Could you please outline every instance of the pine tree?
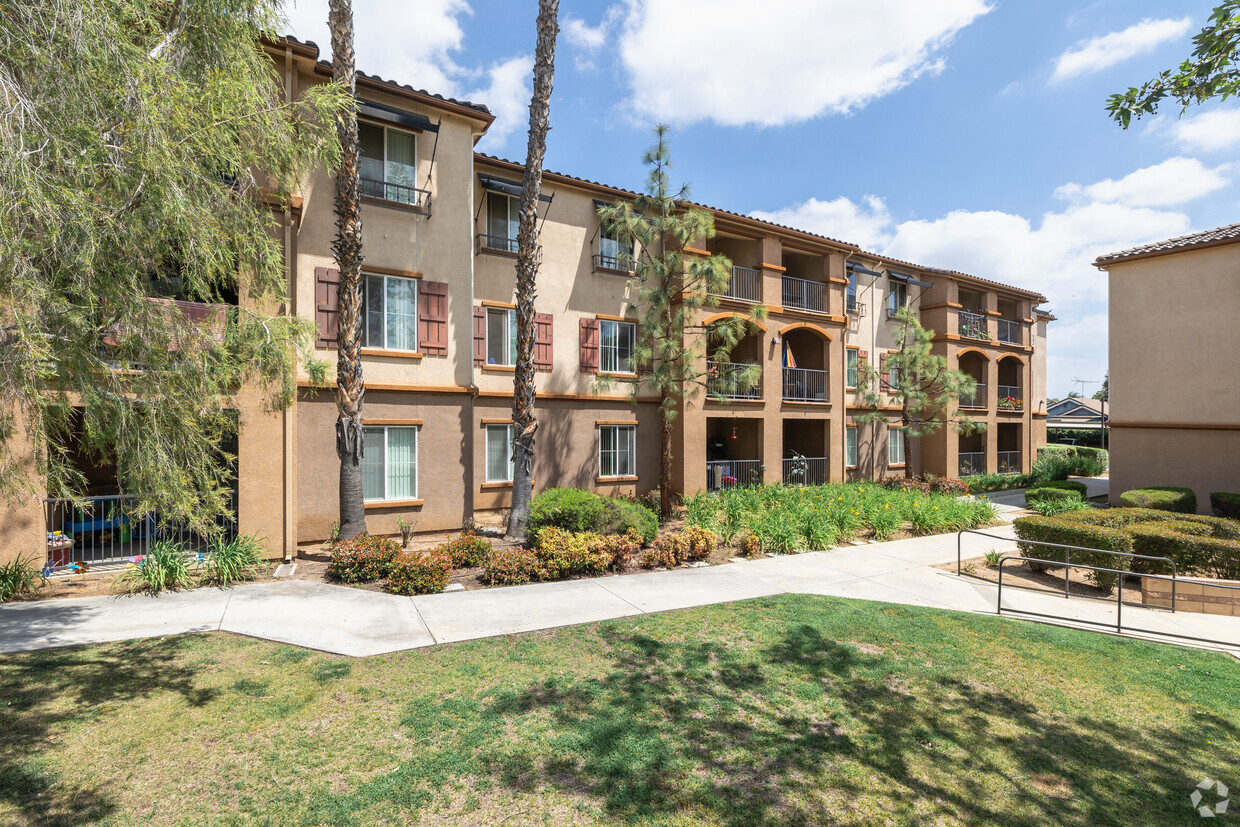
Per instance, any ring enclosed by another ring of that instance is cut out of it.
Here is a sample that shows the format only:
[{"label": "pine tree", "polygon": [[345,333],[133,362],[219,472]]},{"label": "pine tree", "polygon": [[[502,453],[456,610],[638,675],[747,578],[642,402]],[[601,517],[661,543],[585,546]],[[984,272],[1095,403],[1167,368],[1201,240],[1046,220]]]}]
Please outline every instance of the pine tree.
[{"label": "pine tree", "polygon": [[[718,377],[708,377],[705,359],[709,351],[712,360],[725,362],[734,346],[751,331],[750,320],[761,320],[766,308],[757,305],[749,317],[737,314],[707,329],[699,322],[700,311],[718,305],[716,295],[724,292],[730,278],[731,262],[723,255],[702,256],[684,251],[696,241],[715,237],[713,214],[688,202],[688,186],[673,190],[669,182],[670,156],[667,141],[668,128],[661,124],[655,128],[656,144],[642,158],[650,170],[646,191],[632,200],[598,208],[604,230],[634,242],[635,255],[621,262],[621,266],[633,265],[634,276],[629,283],[637,330],[633,358],[641,377],[632,384],[631,393],[635,401],[640,390],[651,392],[659,399],[660,433],[660,516],[668,520],[672,512],[673,424],[680,408],[708,384],[722,398],[733,390],[746,390],[759,382],[760,368],[756,366]],[[597,384],[604,390],[616,380],[602,377]]]},{"label": "pine tree", "polygon": [[310,169],[335,160],[330,121],[347,100],[335,85],[322,85],[286,102],[279,74],[260,42],[282,28],[275,0],[180,0],[174,3],[0,0],[0,298],[0,490],[9,497],[81,496],[86,484],[72,453],[115,465],[120,487],[149,509],[202,528],[229,511],[233,457],[220,448],[238,429],[235,392],[257,387],[271,410],[287,407],[295,397],[297,364],[311,355],[312,325],[278,313],[287,296],[282,229],[297,183]]},{"label": "pine tree", "polygon": [[534,345],[536,278],[540,260],[540,251],[537,244],[537,210],[541,188],[542,168],[549,122],[549,104],[554,78],[554,58],[558,24],[558,0],[540,0],[536,26],[537,38],[530,109],[527,153],[519,211],[516,299],[517,350],[515,364],[513,410],[513,497],[507,532],[508,539],[524,540],[531,501],[535,432],[538,425],[534,409],[536,396],[533,357]]},{"label": "pine tree", "polygon": [[[912,309],[906,306],[896,316],[898,349],[888,353],[882,374],[869,365],[860,365],[857,403],[867,411],[855,417],[859,424],[878,424],[886,421],[886,416],[880,409],[884,404],[884,395],[896,396],[901,407],[899,431],[902,435],[905,458],[910,457],[910,441],[935,432],[948,424],[958,433],[965,435],[985,430],[985,424],[952,412],[951,406],[962,397],[971,397],[977,389],[976,380],[965,372],[948,368],[946,358],[932,353],[933,331],[923,328]],[[905,477],[912,477],[912,463],[905,461]]]}]

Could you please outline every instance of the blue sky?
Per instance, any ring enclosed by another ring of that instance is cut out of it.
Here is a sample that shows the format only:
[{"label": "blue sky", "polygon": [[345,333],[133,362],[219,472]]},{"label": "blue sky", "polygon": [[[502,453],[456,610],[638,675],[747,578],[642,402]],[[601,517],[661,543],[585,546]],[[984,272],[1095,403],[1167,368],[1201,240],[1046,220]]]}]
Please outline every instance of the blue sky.
[{"label": "blue sky", "polygon": [[[1180,117],[1174,106],[1124,132],[1105,116],[1106,96],[1139,83],[1186,58],[1213,5],[1207,1],[1099,0],[1081,3],[992,0],[620,0],[594,3],[563,2],[546,168],[630,188],[641,188],[646,174],[639,160],[657,119],[671,123],[675,177],[690,183],[695,200],[841,238],[885,254],[1041,291],[1060,320],[1049,328],[1049,394],[1064,397],[1076,378],[1100,381],[1106,368],[1106,277],[1089,264],[1100,253],[1240,221],[1233,154],[1240,139],[1240,106],[1211,104]],[[523,160],[536,2],[355,0],[359,68],[421,88],[487,103],[498,117],[481,150]],[[292,32],[327,49],[326,0],[299,0],[288,8]]]}]

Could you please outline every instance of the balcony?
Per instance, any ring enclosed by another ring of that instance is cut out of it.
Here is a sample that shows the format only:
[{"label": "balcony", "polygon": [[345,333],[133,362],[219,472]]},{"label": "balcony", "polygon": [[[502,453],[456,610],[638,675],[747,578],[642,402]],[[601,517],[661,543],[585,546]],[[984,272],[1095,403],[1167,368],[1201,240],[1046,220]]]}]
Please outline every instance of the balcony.
[{"label": "balcony", "polygon": [[747,302],[758,303],[761,297],[761,276],[760,271],[756,269],[737,266],[733,266],[728,283],[721,294],[712,291],[712,295]]},{"label": "balcony", "polygon": [[827,402],[828,371],[823,370],[783,367],[783,384],[782,397],[784,401],[807,402]]},{"label": "balcony", "polygon": [[826,313],[825,287],[823,283],[785,276],[782,279],[782,307],[791,308],[821,313]]},{"label": "balcony", "polygon": [[427,190],[408,185],[362,177],[360,180],[363,199],[371,199],[382,202],[386,206],[392,206],[409,210],[429,217],[431,212],[431,193]]},{"label": "balcony", "polygon": [[625,258],[597,253],[593,257],[593,272],[616,274],[630,276],[634,274],[634,265],[631,255],[626,254]]},{"label": "balcony", "polygon": [[1023,411],[1023,392],[1021,387],[1017,385],[1003,385],[1001,384],[997,386],[998,390],[998,406],[999,410],[1008,411]]},{"label": "balcony", "polygon": [[830,482],[829,457],[794,457],[783,459],[782,480],[786,485],[824,485]]},{"label": "balcony", "polygon": [[978,382],[974,394],[968,395],[962,394],[959,398],[958,407],[961,409],[985,410],[987,408],[986,393],[986,384]]},{"label": "balcony", "polygon": [[[225,343],[228,305],[150,297],[145,301],[166,309],[169,314],[178,313],[206,335],[207,339],[216,345]],[[112,328],[102,336],[102,340],[105,346],[114,347],[119,346],[126,337],[138,334],[135,328],[121,323]],[[181,350],[179,339],[169,345],[168,352],[176,352]],[[169,318],[170,324],[176,320]]]},{"label": "balcony", "polygon": [[860,317],[866,316],[866,305],[860,302],[855,298],[846,298],[846,313],[851,316]]},{"label": "balcony", "polygon": [[761,460],[752,460],[729,460],[707,461],[706,467],[707,491],[715,491],[722,489],[762,484],[763,465]]},{"label": "balcony", "polygon": [[762,400],[760,375],[752,387],[742,388],[738,380],[740,375],[756,367],[754,364],[707,361],[707,392],[709,396],[725,399],[740,400]]},{"label": "balcony", "polygon": [[997,320],[997,337],[1000,342],[1012,344],[1021,344],[1021,324],[1016,321],[1001,318]]},{"label": "balcony", "polygon": [[960,310],[958,314],[959,335],[966,338],[989,341],[990,337],[988,327],[988,318],[983,314]]},{"label": "balcony", "polygon": [[958,476],[962,478],[986,473],[986,456],[984,451],[978,452],[959,453]]},{"label": "balcony", "polygon": [[[517,238],[479,233],[476,237],[476,251],[481,254],[496,255],[516,258],[519,248],[519,243]],[[542,262],[542,247],[539,243],[535,248],[534,256],[536,261]]]},{"label": "balcony", "polygon": [[1021,473],[1021,452],[1017,451],[1001,451],[997,453],[998,463],[998,472],[1002,474],[1017,473]]}]

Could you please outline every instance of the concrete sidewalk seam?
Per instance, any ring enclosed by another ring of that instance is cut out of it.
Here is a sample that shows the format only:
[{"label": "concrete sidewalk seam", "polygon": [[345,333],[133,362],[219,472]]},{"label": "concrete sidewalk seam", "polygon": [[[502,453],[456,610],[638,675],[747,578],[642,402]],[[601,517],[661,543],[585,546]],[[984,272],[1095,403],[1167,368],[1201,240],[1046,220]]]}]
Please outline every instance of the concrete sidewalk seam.
[{"label": "concrete sidewalk seam", "polygon": [[639,614],[645,615],[649,613],[626,599],[622,596],[607,588],[607,586],[601,583],[596,581],[596,583],[600,588],[627,605],[631,607]]},{"label": "concrete sidewalk seam", "polygon": [[231,604],[231,600],[234,593],[232,589],[230,588],[224,607],[221,613],[219,621],[216,626],[216,631],[222,631],[224,623],[227,617],[228,610]]},{"label": "concrete sidewalk seam", "polygon": [[408,598],[425,630],[433,642],[432,645],[438,645],[440,641],[430,627],[413,597],[412,595]]}]

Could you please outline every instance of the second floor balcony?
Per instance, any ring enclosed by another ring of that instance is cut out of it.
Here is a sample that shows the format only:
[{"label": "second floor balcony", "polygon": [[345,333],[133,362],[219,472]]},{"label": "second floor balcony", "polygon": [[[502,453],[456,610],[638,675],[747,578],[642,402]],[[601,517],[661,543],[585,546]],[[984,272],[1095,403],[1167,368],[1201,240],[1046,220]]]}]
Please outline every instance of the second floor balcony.
[{"label": "second floor balcony", "polygon": [[431,194],[428,190],[402,183],[362,177],[360,182],[362,195],[365,198],[383,202],[385,206],[395,206],[429,216],[431,207]]},{"label": "second floor balcony", "polygon": [[714,361],[707,361],[706,389],[709,396],[719,399],[738,400],[761,400],[762,396],[760,374],[751,384],[743,381],[747,376],[751,376],[756,366],[752,364]]},{"label": "second floor balcony", "polygon": [[958,332],[961,337],[980,340],[990,340],[988,320],[984,314],[961,310],[958,314]]},{"label": "second floor balcony", "polygon": [[756,269],[733,265],[728,282],[721,292],[711,291],[713,295],[740,301],[758,303],[761,299],[761,272]]},{"label": "second floor balcony", "polygon": [[997,337],[1000,342],[1012,344],[1021,344],[1021,323],[1017,321],[1001,318],[996,320],[997,326]]},{"label": "second floor balcony", "polygon": [[787,276],[782,277],[781,303],[783,307],[825,313],[827,309],[825,284],[819,282]]}]

